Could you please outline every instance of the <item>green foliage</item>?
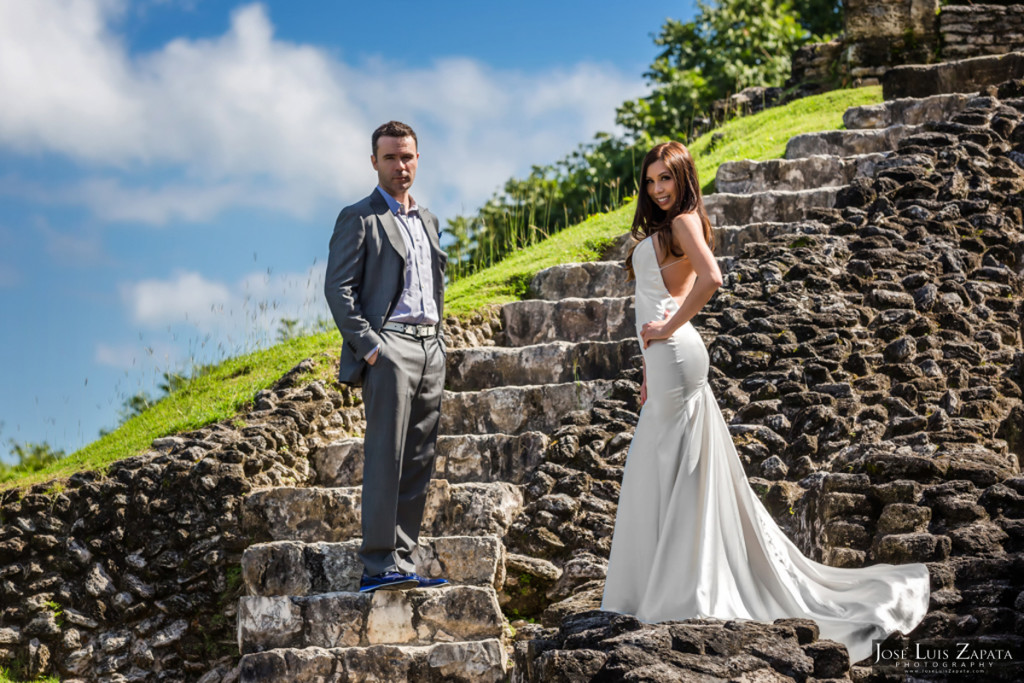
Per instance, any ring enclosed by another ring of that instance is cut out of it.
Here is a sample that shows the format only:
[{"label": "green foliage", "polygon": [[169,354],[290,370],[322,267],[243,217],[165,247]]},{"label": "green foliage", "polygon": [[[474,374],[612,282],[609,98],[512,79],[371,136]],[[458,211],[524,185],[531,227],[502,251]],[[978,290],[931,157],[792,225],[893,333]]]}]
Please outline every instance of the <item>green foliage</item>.
[{"label": "green foliage", "polygon": [[237,597],[236,594],[242,585],[243,579],[241,566],[237,565],[231,565],[226,571],[225,575],[227,588],[227,592],[232,598]]},{"label": "green foliage", "polygon": [[21,672],[23,665],[16,663],[9,667],[0,667],[0,683],[60,683],[59,679],[55,676],[40,677],[35,679],[27,679]]},{"label": "green foliage", "polygon": [[16,479],[22,476],[43,470],[58,462],[66,456],[63,450],[55,449],[49,444],[45,442],[37,443],[30,442],[20,443],[12,439],[8,441],[10,452],[17,460],[17,464],[9,465],[0,462],[0,482]]},{"label": "green foliage", "polygon": [[[118,427],[124,424],[133,418],[143,413],[164,398],[185,386],[191,380],[211,371],[214,366],[208,365],[195,365],[188,374],[176,371],[167,371],[162,374],[162,381],[157,387],[161,394],[156,399],[144,391],[129,397],[125,400],[119,413]],[[115,430],[107,429],[101,429],[99,434],[101,438],[106,436]]]},{"label": "green foliage", "polygon": [[713,5],[698,0],[700,14],[692,23],[667,19],[654,43],[663,49],[645,76],[655,89],[649,96],[623,104],[618,111],[617,121],[636,137],[663,137],[686,140],[690,138],[694,120],[709,111],[711,103],[750,86],[780,86],[789,78],[792,52],[811,38],[788,0],[719,0]]},{"label": "green foliage", "polygon": [[48,600],[45,605],[53,614],[56,622],[59,627],[63,627],[63,610],[60,604],[53,600]]},{"label": "green foliage", "polygon": [[793,0],[792,4],[799,17],[800,24],[814,37],[814,42],[825,42],[843,31],[843,9],[841,0]]},{"label": "green foliage", "polygon": [[121,419],[120,424],[143,412],[151,406],[156,400],[151,397],[145,392],[141,392],[130,397],[125,400],[119,413]]},{"label": "green foliage", "polygon": [[[341,343],[340,336],[336,331],[293,339],[268,349],[257,351],[224,361],[219,365],[200,368],[169,395],[86,447],[65,457],[48,460],[41,469],[30,471],[20,470],[12,476],[0,476],[0,486],[27,486],[89,469],[99,469],[116,460],[132,456],[146,449],[155,438],[198,428],[216,421],[231,418],[252,401],[255,393],[270,386],[302,360],[311,357],[318,358],[326,352],[332,357],[336,355]],[[330,361],[316,363],[323,379],[331,381]]]},{"label": "green foliage", "polygon": [[509,254],[545,239],[551,234],[583,220],[589,216],[616,208],[636,190],[636,156],[631,142],[600,133],[592,144],[581,146],[565,158],[551,165],[534,167],[525,179],[511,179],[472,217],[458,216],[448,221],[446,229],[453,241],[447,250],[449,256],[448,275],[453,281],[496,263]]},{"label": "green foliage", "polygon": [[[175,383],[177,389],[109,434],[68,457],[51,458],[43,469],[0,479],[0,487],[25,487],[88,469],[102,469],[106,464],[142,452],[157,437],[197,428],[215,421],[232,418],[251,401],[256,392],[269,386],[303,359],[314,358],[314,369],[298,381],[307,382],[315,378],[331,381],[341,337],[333,330],[286,341],[271,348],[224,361],[215,367],[203,367],[184,383],[165,377],[166,384]],[[608,245],[629,229],[634,206],[628,197],[623,206],[613,211],[591,217],[544,240],[510,254],[499,263],[451,283],[446,290],[445,312],[465,319],[485,306],[504,303],[522,297],[533,274],[552,265],[599,259]],[[721,163],[734,159],[765,160],[782,156],[787,139],[796,134],[841,127],[843,113],[847,107],[882,102],[880,87],[830,92],[796,101],[749,116],[732,120],[713,132],[703,135],[690,144],[701,179],[712,179]],[[163,479],[162,487],[173,486],[171,480]],[[229,583],[238,580],[229,572]]]},{"label": "green foliage", "polygon": [[282,318],[279,322],[279,327],[277,333],[277,339],[279,343],[296,337],[299,333],[299,320],[297,319]]},{"label": "green foliage", "polygon": [[543,241],[515,251],[498,263],[457,280],[448,286],[445,299],[445,313],[465,318],[485,306],[517,300],[525,295],[531,278],[538,270],[562,263],[577,262],[601,258],[604,245],[627,229],[631,204],[610,213],[593,216],[583,222],[555,234]]},{"label": "green foliage", "polygon": [[526,178],[511,178],[474,216],[449,218],[446,229],[450,238],[448,276],[454,283],[597,213],[615,210],[638,190],[638,162],[653,144],[669,139],[690,140],[694,119],[707,113],[712,102],[750,85],[781,85],[789,75],[791,52],[817,34],[834,31],[839,21],[837,0],[805,0],[794,5],[788,0],[714,0],[709,5],[699,1],[700,14],[692,23],[668,19],[654,41],[662,50],[645,75],[654,89],[649,96],[623,103],[617,111],[617,122],[629,132],[625,137],[600,133],[557,163],[534,167]]}]

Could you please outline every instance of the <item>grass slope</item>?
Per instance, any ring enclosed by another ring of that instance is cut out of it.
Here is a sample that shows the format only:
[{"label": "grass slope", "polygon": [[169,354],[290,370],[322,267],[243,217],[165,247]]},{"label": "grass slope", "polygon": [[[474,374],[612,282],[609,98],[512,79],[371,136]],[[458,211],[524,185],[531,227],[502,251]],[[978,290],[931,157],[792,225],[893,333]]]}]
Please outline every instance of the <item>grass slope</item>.
[{"label": "grass slope", "polygon": [[[102,468],[111,462],[145,451],[154,438],[192,429],[236,415],[257,391],[268,387],[303,358],[320,357],[319,376],[326,377],[327,358],[321,352],[337,353],[341,338],[334,332],[293,339],[268,349],[225,361],[211,372],[196,379],[99,440],[40,471],[22,475],[0,484],[2,488],[26,486],[66,476],[77,471]],[[848,107],[882,102],[880,86],[836,91],[803,99],[747,117],[738,118],[697,139],[689,146],[706,187],[712,184],[719,165],[725,161],[740,159],[765,160],[783,156],[788,138],[801,133],[842,128],[842,114]],[[453,283],[446,291],[446,313],[464,318],[484,305],[505,303],[523,297],[532,274],[552,265],[598,259],[608,242],[629,229],[634,208],[632,200],[619,209],[594,216],[539,243],[516,252],[496,265]]]},{"label": "grass slope", "polygon": [[[719,166],[726,161],[749,159],[758,161],[783,157],[787,141],[796,134],[842,128],[842,114],[849,107],[882,102],[881,86],[834,91],[802,99],[746,117],[738,118],[696,139],[689,148],[696,162],[698,174],[706,189],[711,189]],[[487,303],[504,303],[521,298],[532,275],[542,269],[561,263],[581,262],[598,258],[608,241],[629,230],[634,209],[632,201],[617,210],[595,216],[507,257],[498,264],[456,282],[446,291],[446,312],[463,316]]]},{"label": "grass slope", "polygon": [[270,386],[285,373],[305,358],[318,357],[320,369],[326,368],[330,359],[318,354],[329,350],[336,351],[340,346],[340,336],[336,331],[293,339],[269,348],[226,360],[208,373],[195,378],[157,403],[91,444],[41,470],[0,483],[0,487],[25,486],[67,476],[78,471],[101,468],[111,462],[137,454],[147,449],[155,438],[193,429],[231,417],[252,400],[255,393]]}]

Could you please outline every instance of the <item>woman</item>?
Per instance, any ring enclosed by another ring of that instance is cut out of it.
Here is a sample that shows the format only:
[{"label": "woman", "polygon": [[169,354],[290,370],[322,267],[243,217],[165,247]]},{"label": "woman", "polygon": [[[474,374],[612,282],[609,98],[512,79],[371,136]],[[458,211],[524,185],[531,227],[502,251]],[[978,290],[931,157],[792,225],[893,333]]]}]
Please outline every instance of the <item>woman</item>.
[{"label": "woman", "polygon": [[750,488],[727,427],[707,381],[709,358],[700,336],[690,322],[723,281],[712,252],[712,230],[702,200],[694,161],[684,146],[673,141],[655,146],[644,159],[632,235],[638,242],[625,262],[636,283],[636,326],[643,350],[642,410],[626,462],[602,608],[630,614],[649,622],[705,617],[767,621],[790,617],[812,618],[819,624],[821,637],[845,643],[853,662],[870,655],[873,639],[882,639],[896,631],[910,632],[926,614],[929,598],[929,575],[924,564],[878,565],[862,568],[834,568],[809,560],[788,540]]}]

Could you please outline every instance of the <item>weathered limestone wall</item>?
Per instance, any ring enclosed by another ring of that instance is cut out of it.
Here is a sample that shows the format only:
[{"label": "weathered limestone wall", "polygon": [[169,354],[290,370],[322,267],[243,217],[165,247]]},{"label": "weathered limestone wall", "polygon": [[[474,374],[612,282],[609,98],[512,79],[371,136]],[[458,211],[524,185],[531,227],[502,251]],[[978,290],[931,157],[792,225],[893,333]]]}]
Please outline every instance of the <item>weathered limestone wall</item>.
[{"label": "weathered limestone wall", "polygon": [[844,58],[848,65],[850,76],[856,79],[880,75],[885,68],[894,64],[915,63],[927,63],[934,52],[937,38],[936,12],[939,8],[939,0],[847,0],[844,4],[845,19]]},{"label": "weathered limestone wall", "polygon": [[[54,674],[67,683],[91,681],[233,681],[237,679],[236,606],[242,587],[240,556],[252,540],[242,524],[243,498],[256,488],[311,483],[310,459],[339,437],[361,434],[365,424],[357,390],[328,388],[321,381],[302,382],[314,366],[308,359],[281,378],[273,388],[256,393],[251,411],[192,432],[156,439],[148,452],[114,463],[105,472],[85,471],[65,481],[0,492],[0,665],[25,679]],[[465,325],[449,317],[444,328],[450,348],[493,345],[502,324],[493,310],[479,313]]]},{"label": "weathered limestone wall", "polygon": [[1024,4],[1003,6],[986,4],[982,5],[950,5],[943,7],[939,17],[939,28],[942,39],[942,56],[948,59],[1000,54],[1024,49]]},{"label": "weathered limestone wall", "polygon": [[[1024,348],[1022,322],[1024,287],[1024,80],[969,99],[948,121],[927,123],[903,140],[882,165],[841,190],[835,207],[746,244],[725,276],[725,285],[693,322],[707,342],[712,365],[710,380],[753,488],[789,537],[809,556],[835,567],[924,561],[933,579],[929,613],[910,638],[965,638],[1020,648],[1024,601],[1019,575],[1024,552],[1024,437]],[[632,393],[625,391],[588,414],[568,413],[525,489],[525,507],[505,538],[510,560],[506,589],[512,608],[539,615],[539,624],[516,623],[514,681],[589,680],[696,680],[704,678],[759,680],[883,680],[866,667],[853,667],[835,643],[817,642],[813,625],[789,619],[770,625],[692,620],[681,624],[643,625],[631,617],[598,612],[621,475],[638,410]],[[784,653],[784,661],[764,662],[762,652]],[[744,652],[743,670],[726,657]],[[735,647],[719,646],[724,627]]]},{"label": "weathered limestone wall", "polygon": [[327,391],[320,382],[293,388],[292,381],[313,366],[307,361],[269,390],[257,394],[255,410],[239,418],[155,441],[150,452],[115,463],[107,472],[80,472],[61,485],[41,484],[26,491],[10,490],[0,494],[0,663],[26,678],[55,673],[64,681],[182,681],[199,679],[219,660],[234,667],[234,612],[240,585],[238,559],[247,543],[240,526],[242,496],[253,488],[303,480],[309,471],[307,456],[322,434],[354,427],[360,418],[350,396]]},{"label": "weathered limestone wall", "polygon": [[[997,55],[1024,50],[1024,4],[958,4],[940,5],[939,0],[847,0],[844,5],[844,35],[838,40],[804,46],[793,57],[790,85],[802,85],[805,93],[835,88],[841,83],[872,84],[892,67],[908,64],[922,65],[974,57]],[[1006,71],[996,79],[980,83],[963,92],[972,91],[1019,76]]]}]

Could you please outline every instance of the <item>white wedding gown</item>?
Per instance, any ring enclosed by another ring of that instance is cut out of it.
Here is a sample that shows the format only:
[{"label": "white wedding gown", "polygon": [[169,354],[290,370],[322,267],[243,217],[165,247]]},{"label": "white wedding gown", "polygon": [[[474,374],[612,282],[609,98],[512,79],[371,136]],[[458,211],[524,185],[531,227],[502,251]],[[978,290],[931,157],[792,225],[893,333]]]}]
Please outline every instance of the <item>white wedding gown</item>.
[{"label": "white wedding gown", "polygon": [[[648,393],[626,461],[602,605],[602,609],[631,614],[649,623],[703,617],[767,621],[795,617],[815,619],[822,637],[845,644],[854,663],[872,654],[872,639],[883,639],[897,630],[908,634],[926,615],[930,594],[928,569],[922,564],[893,565],[883,564],[861,568],[834,568],[809,560],[781,531],[750,487],[725,422],[707,380],[710,359],[697,330],[688,322],[665,341],[653,342],[644,352]],[[663,319],[666,310],[674,312],[678,306],[664,285],[651,238],[644,239],[633,251],[637,337],[646,322]]]}]

